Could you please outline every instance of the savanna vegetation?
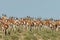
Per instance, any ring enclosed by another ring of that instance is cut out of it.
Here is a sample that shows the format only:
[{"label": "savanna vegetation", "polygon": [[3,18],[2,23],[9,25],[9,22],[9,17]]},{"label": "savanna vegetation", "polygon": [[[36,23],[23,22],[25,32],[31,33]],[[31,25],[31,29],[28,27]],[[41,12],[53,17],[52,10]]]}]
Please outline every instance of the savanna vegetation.
[{"label": "savanna vegetation", "polygon": [[0,17],[0,40],[60,40],[60,20],[55,20],[51,18],[52,19],[47,19],[43,20],[40,18],[35,18],[28,16],[24,18],[20,18],[10,17],[8,18],[6,15],[2,15],[2,17]]},{"label": "savanna vegetation", "polygon": [[60,31],[56,31],[44,28],[40,29],[42,30],[38,30],[36,29],[31,31],[27,30],[26,31],[21,29],[19,30],[21,31],[9,31],[12,33],[9,35],[4,35],[4,33],[2,32],[0,32],[0,40],[60,40]]}]

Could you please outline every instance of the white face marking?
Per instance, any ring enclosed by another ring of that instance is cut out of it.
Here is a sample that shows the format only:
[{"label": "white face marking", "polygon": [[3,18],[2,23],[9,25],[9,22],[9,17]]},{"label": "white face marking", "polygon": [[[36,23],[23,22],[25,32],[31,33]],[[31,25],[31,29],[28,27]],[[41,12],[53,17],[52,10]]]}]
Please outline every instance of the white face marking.
[{"label": "white face marking", "polygon": [[28,26],[28,23],[27,24]]},{"label": "white face marking", "polygon": [[35,21],[34,24],[36,25]]},{"label": "white face marking", "polygon": [[2,27],[3,32],[4,31],[4,27]]},{"label": "white face marking", "polygon": [[25,20],[24,23],[25,25]]},{"label": "white face marking", "polygon": [[50,27],[52,27],[52,24],[50,24]]}]

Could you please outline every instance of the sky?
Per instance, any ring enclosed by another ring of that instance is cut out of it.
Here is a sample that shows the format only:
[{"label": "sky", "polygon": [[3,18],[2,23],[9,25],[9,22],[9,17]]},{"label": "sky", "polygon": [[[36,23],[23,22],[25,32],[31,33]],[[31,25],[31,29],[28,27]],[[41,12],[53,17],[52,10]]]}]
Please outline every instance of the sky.
[{"label": "sky", "polygon": [[47,18],[51,18],[51,17],[56,19],[60,19],[60,0],[0,0],[0,15],[1,17],[2,13],[7,15],[8,16],[21,17],[31,16],[32,17],[38,17]]}]

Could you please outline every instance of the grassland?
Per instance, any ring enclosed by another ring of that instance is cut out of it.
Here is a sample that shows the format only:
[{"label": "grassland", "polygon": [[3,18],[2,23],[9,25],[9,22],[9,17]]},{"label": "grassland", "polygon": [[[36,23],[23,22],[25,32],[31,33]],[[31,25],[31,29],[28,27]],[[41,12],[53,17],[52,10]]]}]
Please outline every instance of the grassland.
[{"label": "grassland", "polygon": [[0,40],[60,40],[60,31],[56,31],[44,28],[40,29],[42,30],[38,30],[36,29],[31,31],[27,30],[25,31],[21,29],[20,29],[19,33],[18,31],[14,31],[14,33],[12,30],[10,35],[4,35],[4,33],[2,32],[0,32]]}]

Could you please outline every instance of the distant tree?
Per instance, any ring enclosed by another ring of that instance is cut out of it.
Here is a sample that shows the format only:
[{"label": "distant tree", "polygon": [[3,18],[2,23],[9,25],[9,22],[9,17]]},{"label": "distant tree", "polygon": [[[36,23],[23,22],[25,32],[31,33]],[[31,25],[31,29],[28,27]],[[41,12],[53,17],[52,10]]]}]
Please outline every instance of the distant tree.
[{"label": "distant tree", "polygon": [[37,20],[41,20],[43,18],[37,18]]},{"label": "distant tree", "polygon": [[9,19],[15,19],[15,17],[11,16],[10,15]]},{"label": "distant tree", "polygon": [[55,19],[51,18],[49,20],[53,21]]},{"label": "distant tree", "polygon": [[5,14],[3,14],[1,15],[7,17],[7,15]]},{"label": "distant tree", "polygon": [[15,17],[16,20],[18,20],[18,17]]},{"label": "distant tree", "polygon": [[28,16],[24,17],[23,19],[29,20],[33,20],[35,18]]}]

